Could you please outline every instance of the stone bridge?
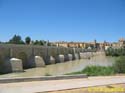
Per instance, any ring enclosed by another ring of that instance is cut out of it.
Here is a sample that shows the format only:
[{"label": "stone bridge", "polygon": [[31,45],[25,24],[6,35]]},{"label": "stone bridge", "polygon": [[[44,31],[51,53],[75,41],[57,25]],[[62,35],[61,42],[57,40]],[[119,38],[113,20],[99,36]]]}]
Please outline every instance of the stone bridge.
[{"label": "stone bridge", "polygon": [[36,67],[45,67],[46,65],[59,63],[66,62],[74,60],[85,59],[89,59],[94,56],[98,55],[103,52],[101,52],[87,51],[81,48],[72,48],[56,47],[48,47],[40,46],[24,45],[19,45],[5,44],[1,44],[0,47],[0,73],[4,73],[15,72],[23,71],[23,69],[31,68]]}]

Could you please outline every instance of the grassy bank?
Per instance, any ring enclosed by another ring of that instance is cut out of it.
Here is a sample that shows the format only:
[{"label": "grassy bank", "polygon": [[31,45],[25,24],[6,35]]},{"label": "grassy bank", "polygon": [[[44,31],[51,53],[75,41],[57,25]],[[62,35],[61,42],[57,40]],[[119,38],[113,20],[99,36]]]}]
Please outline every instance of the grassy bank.
[{"label": "grassy bank", "polygon": [[79,74],[85,74],[89,76],[105,76],[118,74],[121,73],[119,74],[123,73],[121,74],[125,73],[125,56],[122,56],[118,57],[113,65],[114,66],[109,67],[99,66],[89,66],[82,70],[78,72],[68,73],[68,75]]},{"label": "grassy bank", "polygon": [[90,66],[86,67],[84,70],[77,72],[75,72],[67,74],[67,75],[80,74],[85,74],[89,76],[101,76],[114,75],[115,73],[115,71],[113,67],[109,67],[95,66]]}]

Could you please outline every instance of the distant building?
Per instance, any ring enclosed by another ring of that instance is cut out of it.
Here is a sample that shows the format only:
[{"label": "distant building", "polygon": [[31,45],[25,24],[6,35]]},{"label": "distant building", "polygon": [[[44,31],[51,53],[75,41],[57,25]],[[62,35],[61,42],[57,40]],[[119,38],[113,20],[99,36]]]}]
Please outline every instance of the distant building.
[{"label": "distant building", "polygon": [[117,41],[119,42],[113,42],[112,45],[113,48],[125,48],[125,39],[123,38],[121,38]]},{"label": "distant building", "polygon": [[120,47],[125,47],[125,39],[123,38],[122,37],[119,41],[119,43],[118,43]]},{"label": "distant building", "polygon": [[120,38],[118,42],[114,42],[112,43],[104,41],[104,42],[99,43],[95,40],[92,42],[67,42],[63,41],[59,42],[54,42],[53,44],[58,47],[60,46],[61,47],[65,47],[78,48],[82,48],[87,49],[91,47],[91,49],[96,48],[94,49],[103,50],[108,49],[110,47],[117,48],[124,47],[125,49],[125,41],[122,37],[121,40]]}]

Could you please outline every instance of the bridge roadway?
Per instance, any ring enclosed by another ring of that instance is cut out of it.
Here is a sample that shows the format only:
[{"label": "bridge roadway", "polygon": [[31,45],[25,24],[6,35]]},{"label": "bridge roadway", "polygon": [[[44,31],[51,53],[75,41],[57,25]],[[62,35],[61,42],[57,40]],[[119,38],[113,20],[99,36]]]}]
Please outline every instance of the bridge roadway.
[{"label": "bridge roadway", "polygon": [[86,78],[76,79],[60,80],[43,81],[38,81],[28,82],[12,83],[8,83],[2,84],[1,82],[0,87],[0,93],[36,93],[40,92],[40,93],[44,92],[44,93],[48,91],[66,90],[69,89],[81,88],[85,87],[98,86],[104,85],[115,84],[125,84],[125,75],[123,76],[113,76],[97,77],[92,77]]}]

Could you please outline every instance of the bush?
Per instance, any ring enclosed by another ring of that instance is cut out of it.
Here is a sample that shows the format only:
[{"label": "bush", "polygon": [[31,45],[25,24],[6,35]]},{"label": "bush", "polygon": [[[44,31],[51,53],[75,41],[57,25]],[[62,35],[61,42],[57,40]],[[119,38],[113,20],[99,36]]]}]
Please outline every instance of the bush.
[{"label": "bush", "polygon": [[11,38],[13,39],[8,40],[10,41],[6,43],[13,44],[24,44],[23,40],[22,40],[21,36],[17,35],[15,35]]},{"label": "bush", "polygon": [[31,40],[31,38],[30,37],[26,37],[25,39],[25,43],[28,44],[30,44]]},{"label": "bush", "polygon": [[111,75],[115,73],[114,68],[113,67],[109,67],[95,66],[89,66],[87,67],[81,72],[87,74],[89,76],[96,76],[103,75],[101,76]]},{"label": "bush", "polygon": [[118,58],[115,63],[114,66],[115,71],[118,73],[125,73],[125,56],[122,56],[118,57]]},{"label": "bush", "polygon": [[125,56],[125,49],[123,48],[116,49],[110,48],[109,48],[105,51],[107,57],[108,56],[116,56],[114,57],[121,56]]}]

